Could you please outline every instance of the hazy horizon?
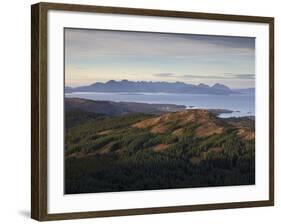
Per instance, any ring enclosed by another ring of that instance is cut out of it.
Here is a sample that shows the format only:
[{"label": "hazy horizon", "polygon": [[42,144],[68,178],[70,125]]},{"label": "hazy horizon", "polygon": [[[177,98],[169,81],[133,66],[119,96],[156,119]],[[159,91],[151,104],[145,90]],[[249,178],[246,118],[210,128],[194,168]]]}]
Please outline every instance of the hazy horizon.
[{"label": "hazy horizon", "polygon": [[110,80],[114,80],[119,81],[123,80],[136,81],[182,82],[196,85],[203,83],[211,86],[217,83],[223,84],[231,88],[255,88],[255,38],[251,37],[237,37],[183,34],[158,33],[123,31],[75,29],[65,28],[65,85],[71,87],[75,87],[87,85],[98,82],[106,82]]},{"label": "hazy horizon", "polygon": [[[111,80],[103,81],[102,81],[90,83],[83,85],[79,85],[75,86],[65,85],[65,87],[70,87],[72,88],[81,87],[94,84],[97,83],[104,83],[104,84],[110,81],[115,81],[119,82],[123,81],[136,82],[161,82],[174,83],[179,82],[187,84],[191,84],[191,83],[184,82],[180,81],[152,81],[136,80],[131,80],[123,79],[119,80],[113,79],[109,79]],[[193,85],[197,85],[204,84],[209,86],[210,87],[214,86],[215,84],[219,84],[224,85],[228,87],[231,87],[221,82],[212,84],[210,85],[202,82],[197,84],[193,83],[192,84]],[[234,89],[240,89],[255,88],[255,86],[251,87],[240,88],[231,88]]]}]

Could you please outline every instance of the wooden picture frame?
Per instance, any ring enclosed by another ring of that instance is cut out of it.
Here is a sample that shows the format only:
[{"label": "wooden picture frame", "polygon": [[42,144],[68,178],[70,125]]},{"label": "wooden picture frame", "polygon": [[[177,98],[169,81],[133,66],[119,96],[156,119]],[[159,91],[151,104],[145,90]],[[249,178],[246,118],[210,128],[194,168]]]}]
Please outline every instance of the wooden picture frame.
[{"label": "wooden picture frame", "polygon": [[[39,3],[32,6],[31,17],[31,26],[32,30],[31,35],[32,42],[31,51],[31,57],[32,61],[31,68],[31,75],[32,79],[31,84],[31,104],[32,132],[31,183],[31,218],[41,221],[67,219],[75,219],[101,217],[149,214],[177,212],[197,211],[221,209],[272,206],[274,205],[274,18],[270,17],[231,15],[174,11],[128,8],[65,4],[47,3]],[[175,18],[189,18],[216,21],[225,21],[254,23],[269,24],[269,30],[269,109],[269,193],[268,200],[246,201],[241,202],[208,204],[173,206],[142,208],[136,208],[112,210],[76,212],[49,214],[48,209],[48,141],[47,130],[48,122],[47,115],[48,101],[47,97],[48,89],[47,85],[48,81],[47,64],[48,58],[47,54],[48,42],[48,37],[47,30],[48,22],[47,15],[50,10],[58,10],[72,12],[79,12],[130,15]]]}]

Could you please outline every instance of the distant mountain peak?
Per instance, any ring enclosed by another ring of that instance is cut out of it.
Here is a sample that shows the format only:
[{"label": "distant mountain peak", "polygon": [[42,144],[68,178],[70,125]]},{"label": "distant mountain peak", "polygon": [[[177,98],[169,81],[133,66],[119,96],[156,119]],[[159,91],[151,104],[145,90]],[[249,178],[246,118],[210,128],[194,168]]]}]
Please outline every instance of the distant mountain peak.
[{"label": "distant mountain peak", "polygon": [[106,82],[106,84],[118,83],[118,81],[112,80],[108,80],[110,81]]},{"label": "distant mountain peak", "polygon": [[232,90],[230,88],[225,85],[218,83],[215,84],[211,87],[213,88],[223,90]]},{"label": "distant mountain peak", "polygon": [[209,88],[210,86],[203,83],[200,83],[198,86],[198,87]]}]

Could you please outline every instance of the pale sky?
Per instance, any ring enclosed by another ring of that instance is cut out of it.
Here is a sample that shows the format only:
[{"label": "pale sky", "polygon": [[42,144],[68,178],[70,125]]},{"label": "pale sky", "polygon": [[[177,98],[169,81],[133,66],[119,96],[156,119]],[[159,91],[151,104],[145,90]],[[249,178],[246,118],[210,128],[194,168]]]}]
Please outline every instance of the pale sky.
[{"label": "pale sky", "polygon": [[75,86],[88,85],[97,82],[105,82],[111,80],[152,81],[183,82],[193,84],[204,83],[210,85],[217,83],[221,83],[227,85],[232,88],[247,88],[255,86],[255,39],[251,37],[234,37],[202,35],[135,32],[100,30],[70,29],[65,29],[65,86]]}]

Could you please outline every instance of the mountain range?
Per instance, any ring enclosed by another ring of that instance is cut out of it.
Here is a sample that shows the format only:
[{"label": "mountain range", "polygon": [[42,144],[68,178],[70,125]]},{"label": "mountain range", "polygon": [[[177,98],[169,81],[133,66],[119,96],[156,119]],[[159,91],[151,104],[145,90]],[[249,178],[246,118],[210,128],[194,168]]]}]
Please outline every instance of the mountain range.
[{"label": "mountain range", "polygon": [[[223,84],[217,83],[211,86],[201,83],[198,85],[191,84],[187,84],[183,82],[176,82],[172,83],[168,82],[136,81],[121,80],[121,81],[110,80],[110,81],[103,83],[101,82],[97,82],[90,85],[77,87],[65,87],[65,93],[80,92],[155,92],[176,93],[181,94],[179,93],[198,94],[214,94],[219,95],[238,94],[245,93],[244,89],[234,90]],[[253,92],[255,88],[247,89],[247,92]]]}]

